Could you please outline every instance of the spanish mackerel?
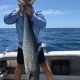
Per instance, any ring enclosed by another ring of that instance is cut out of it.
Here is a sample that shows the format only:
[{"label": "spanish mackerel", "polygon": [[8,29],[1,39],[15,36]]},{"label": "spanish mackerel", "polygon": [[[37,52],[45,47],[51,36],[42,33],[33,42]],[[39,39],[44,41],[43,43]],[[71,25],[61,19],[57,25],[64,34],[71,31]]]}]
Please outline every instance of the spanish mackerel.
[{"label": "spanish mackerel", "polygon": [[28,15],[24,14],[24,27],[23,40],[23,46],[22,44],[24,58],[24,62],[26,73],[29,73],[30,74],[29,79],[30,80],[39,80],[39,74],[40,70],[38,60],[38,48],[34,34],[32,28],[29,23],[30,23],[28,17]]}]

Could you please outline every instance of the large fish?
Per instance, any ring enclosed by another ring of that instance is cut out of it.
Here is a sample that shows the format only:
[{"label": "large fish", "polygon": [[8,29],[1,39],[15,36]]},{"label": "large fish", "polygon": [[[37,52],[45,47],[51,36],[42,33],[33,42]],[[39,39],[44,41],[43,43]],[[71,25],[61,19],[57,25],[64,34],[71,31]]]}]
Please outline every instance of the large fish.
[{"label": "large fish", "polygon": [[[30,27],[30,23],[28,19],[28,15],[24,14],[24,29],[23,38],[23,42],[22,46],[23,50],[24,62],[26,73],[30,75],[29,78],[29,80],[39,80],[39,75],[40,69],[38,61],[38,46],[36,42],[34,34],[31,25]],[[30,3],[31,6],[33,4],[35,0],[32,0],[28,3]],[[23,0],[18,0],[19,3],[23,2]],[[27,3],[26,5],[28,5]]]},{"label": "large fish", "polygon": [[24,61],[25,69],[27,74],[30,74],[29,79],[30,80],[39,80],[39,75],[40,69],[38,61],[38,45],[37,45],[35,37],[31,26],[28,18],[28,15],[24,14],[24,28],[23,39],[23,43],[22,47],[23,49]]}]

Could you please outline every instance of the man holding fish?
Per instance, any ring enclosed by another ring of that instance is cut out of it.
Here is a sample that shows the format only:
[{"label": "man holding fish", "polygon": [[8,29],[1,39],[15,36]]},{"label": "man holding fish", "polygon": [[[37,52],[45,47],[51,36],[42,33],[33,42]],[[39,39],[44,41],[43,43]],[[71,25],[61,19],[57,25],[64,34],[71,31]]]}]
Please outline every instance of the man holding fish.
[{"label": "man holding fish", "polygon": [[45,60],[44,54],[42,49],[41,46],[41,42],[39,38],[39,32],[40,30],[45,28],[46,26],[46,21],[44,17],[41,12],[42,11],[38,11],[34,10],[34,7],[33,9],[32,5],[34,2],[34,0],[18,0],[19,4],[18,3],[19,7],[19,10],[15,10],[6,15],[5,14],[4,21],[6,24],[11,24],[15,23],[16,25],[17,32],[18,36],[18,47],[17,62],[17,66],[15,72],[15,80],[20,80],[23,68],[24,68],[24,60],[22,47],[23,39],[24,24],[24,13],[28,15],[29,17],[29,19],[32,24],[31,24],[33,29],[31,30],[33,30],[36,41],[39,46],[38,50],[39,52],[38,60],[40,61],[38,61],[40,66],[43,70],[47,78],[47,80],[54,80],[52,78],[52,74],[50,69]]}]

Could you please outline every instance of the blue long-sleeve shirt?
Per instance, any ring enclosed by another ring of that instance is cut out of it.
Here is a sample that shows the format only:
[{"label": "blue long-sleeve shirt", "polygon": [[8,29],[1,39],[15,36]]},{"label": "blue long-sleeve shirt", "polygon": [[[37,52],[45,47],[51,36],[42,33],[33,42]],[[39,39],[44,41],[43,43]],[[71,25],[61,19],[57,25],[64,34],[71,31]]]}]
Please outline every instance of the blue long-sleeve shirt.
[{"label": "blue long-sleeve shirt", "polygon": [[[24,23],[24,13],[23,13],[19,15],[18,14],[18,10],[14,9],[16,10],[13,10],[13,11],[9,13],[4,16],[4,22],[7,24],[14,24],[15,22],[17,31],[18,37],[18,42],[22,42],[23,41],[23,37]],[[41,11],[34,10],[32,7],[32,9],[33,17],[30,19],[32,24],[32,27],[36,40],[37,43],[42,42],[40,41],[39,32],[40,30],[45,28],[46,26],[46,21],[44,17],[41,12]],[[18,44],[18,47],[22,48],[20,44]]]}]

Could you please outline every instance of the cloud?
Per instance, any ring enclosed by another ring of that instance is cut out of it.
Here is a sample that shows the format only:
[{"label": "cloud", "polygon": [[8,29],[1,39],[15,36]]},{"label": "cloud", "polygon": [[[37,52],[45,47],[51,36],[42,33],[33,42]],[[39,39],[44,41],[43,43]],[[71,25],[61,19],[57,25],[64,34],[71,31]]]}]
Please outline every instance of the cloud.
[{"label": "cloud", "polygon": [[[69,14],[80,12],[80,11],[65,11],[59,10],[55,10],[49,9],[51,10],[44,10],[41,12],[45,15],[56,15]],[[16,5],[0,5],[0,15],[5,14],[11,12],[14,8],[18,8],[17,7]]]},{"label": "cloud", "polygon": [[59,15],[66,14],[70,14],[80,12],[80,11],[67,11],[55,10],[43,10],[42,13],[46,15]]},{"label": "cloud", "polygon": [[66,14],[62,11],[56,10],[46,10],[42,11],[43,14],[50,15],[62,14]]},{"label": "cloud", "polygon": [[11,7],[11,5],[1,5],[0,7],[0,11],[7,9]]},{"label": "cloud", "polygon": [[8,13],[14,8],[17,6],[15,5],[0,5],[0,15]]}]

